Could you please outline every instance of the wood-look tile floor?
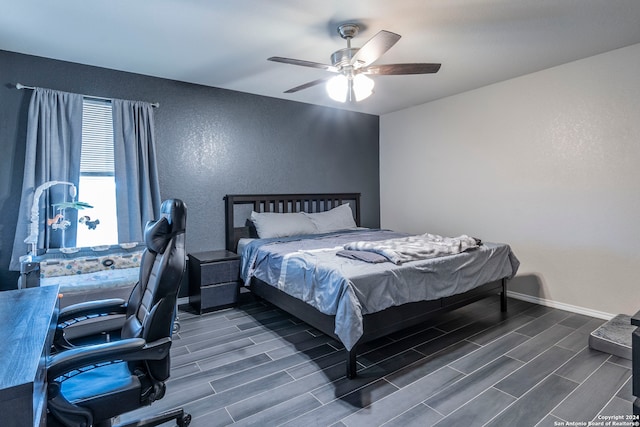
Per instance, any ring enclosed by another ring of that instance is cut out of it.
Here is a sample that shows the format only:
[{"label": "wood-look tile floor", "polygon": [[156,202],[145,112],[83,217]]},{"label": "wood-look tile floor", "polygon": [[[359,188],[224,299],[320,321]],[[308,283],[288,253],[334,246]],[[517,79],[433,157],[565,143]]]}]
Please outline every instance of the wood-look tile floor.
[{"label": "wood-look tile floor", "polygon": [[430,322],[372,342],[361,350],[359,357],[359,377],[351,381],[344,377],[344,351],[337,342],[267,303],[246,298],[238,307],[198,316],[181,307],[179,315],[181,326],[172,346],[172,369],[165,397],[152,405],[121,417],[122,422],[181,406],[193,417],[192,426],[254,425],[321,426],[558,426],[573,422],[587,422],[605,415],[628,415],[632,413],[631,361],[588,349],[588,335],[604,321],[510,298],[508,313],[500,313],[497,295],[444,315]]}]

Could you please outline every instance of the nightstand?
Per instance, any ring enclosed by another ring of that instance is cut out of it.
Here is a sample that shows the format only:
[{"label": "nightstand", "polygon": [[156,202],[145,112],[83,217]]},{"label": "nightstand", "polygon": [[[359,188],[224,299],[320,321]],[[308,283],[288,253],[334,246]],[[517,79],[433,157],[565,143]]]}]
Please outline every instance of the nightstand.
[{"label": "nightstand", "polygon": [[224,250],[211,251],[189,254],[189,304],[200,314],[233,306],[238,301],[240,282],[239,274],[240,266],[240,256],[232,252]]}]

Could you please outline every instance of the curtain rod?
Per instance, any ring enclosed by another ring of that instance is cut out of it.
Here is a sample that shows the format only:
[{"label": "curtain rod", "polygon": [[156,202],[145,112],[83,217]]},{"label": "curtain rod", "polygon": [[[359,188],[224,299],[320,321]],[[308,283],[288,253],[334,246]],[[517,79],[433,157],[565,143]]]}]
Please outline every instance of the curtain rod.
[{"label": "curtain rod", "polygon": [[[32,86],[27,86],[20,83],[16,83],[15,86],[18,90],[25,89],[30,89],[32,90],[36,88]],[[86,95],[82,95],[85,97],[95,99],[108,101],[112,101],[113,99],[114,98],[109,98],[96,96]],[[160,104],[157,102],[155,103],[150,103],[151,107],[159,108]]]}]

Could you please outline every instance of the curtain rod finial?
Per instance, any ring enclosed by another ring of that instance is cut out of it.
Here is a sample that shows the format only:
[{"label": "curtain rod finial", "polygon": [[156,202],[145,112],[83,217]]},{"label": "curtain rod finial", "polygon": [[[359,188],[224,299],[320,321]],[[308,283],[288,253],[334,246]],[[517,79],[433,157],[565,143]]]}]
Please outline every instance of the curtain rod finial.
[{"label": "curtain rod finial", "polygon": [[17,82],[15,86],[17,90],[18,88],[19,90],[24,88],[25,86],[18,82],[18,84]]}]

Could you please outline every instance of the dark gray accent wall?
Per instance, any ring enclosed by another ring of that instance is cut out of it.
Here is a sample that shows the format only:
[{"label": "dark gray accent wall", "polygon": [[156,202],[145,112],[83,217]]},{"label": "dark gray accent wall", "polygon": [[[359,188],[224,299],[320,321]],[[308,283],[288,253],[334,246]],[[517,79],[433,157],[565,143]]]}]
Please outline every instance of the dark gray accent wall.
[{"label": "dark gray accent wall", "polygon": [[379,117],[255,95],[9,52],[0,50],[0,140],[2,151],[0,164],[0,289],[16,288],[17,273],[8,271],[19,203],[25,154],[26,117],[31,91],[14,89],[17,83],[97,96],[159,102],[161,107],[156,110],[156,134],[162,198],[181,198],[188,205],[187,250],[193,252],[224,248],[224,194],[252,193],[362,192],[362,225],[379,227]]}]

